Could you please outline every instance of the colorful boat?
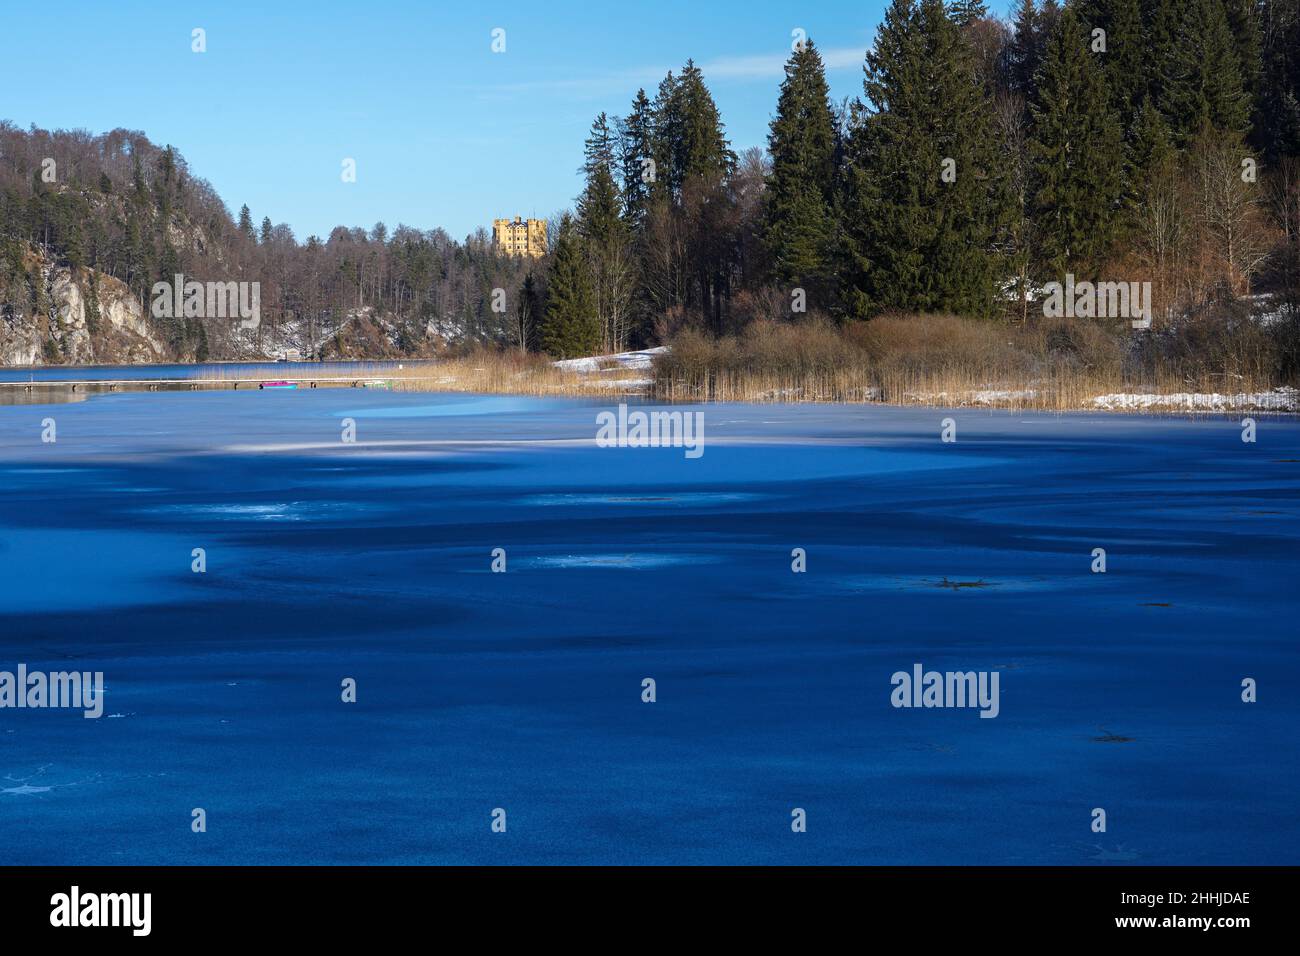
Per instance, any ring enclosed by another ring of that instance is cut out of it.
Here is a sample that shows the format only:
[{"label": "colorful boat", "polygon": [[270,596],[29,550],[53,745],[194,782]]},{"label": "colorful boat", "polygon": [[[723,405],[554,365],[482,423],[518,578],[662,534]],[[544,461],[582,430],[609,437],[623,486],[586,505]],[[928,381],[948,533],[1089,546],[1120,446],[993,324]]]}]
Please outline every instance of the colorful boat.
[{"label": "colorful boat", "polygon": [[298,386],[296,382],[284,381],[268,381],[259,383],[259,389],[296,389]]}]

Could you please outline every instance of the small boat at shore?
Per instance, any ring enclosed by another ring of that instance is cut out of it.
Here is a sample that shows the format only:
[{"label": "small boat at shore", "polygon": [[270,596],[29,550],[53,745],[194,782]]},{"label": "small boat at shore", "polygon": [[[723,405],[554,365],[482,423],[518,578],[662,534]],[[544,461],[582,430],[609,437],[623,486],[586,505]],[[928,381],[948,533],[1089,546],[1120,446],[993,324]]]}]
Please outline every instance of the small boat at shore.
[{"label": "small boat at shore", "polygon": [[287,381],[268,381],[259,383],[259,389],[296,389],[299,385],[295,382]]},{"label": "small boat at shore", "polygon": [[361,383],[361,387],[371,389],[377,389],[392,390],[392,382],[387,380],[369,380]]}]

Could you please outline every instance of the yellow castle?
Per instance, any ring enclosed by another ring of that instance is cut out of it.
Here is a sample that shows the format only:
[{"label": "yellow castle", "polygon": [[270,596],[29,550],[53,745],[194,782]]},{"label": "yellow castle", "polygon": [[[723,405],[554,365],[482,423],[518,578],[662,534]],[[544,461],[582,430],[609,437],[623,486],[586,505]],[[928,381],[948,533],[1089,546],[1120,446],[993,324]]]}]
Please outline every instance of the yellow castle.
[{"label": "yellow castle", "polygon": [[547,225],[545,220],[532,218],[525,220],[518,216],[512,220],[507,218],[495,219],[493,226],[493,238],[496,246],[510,256],[520,256],[539,257],[547,252]]}]

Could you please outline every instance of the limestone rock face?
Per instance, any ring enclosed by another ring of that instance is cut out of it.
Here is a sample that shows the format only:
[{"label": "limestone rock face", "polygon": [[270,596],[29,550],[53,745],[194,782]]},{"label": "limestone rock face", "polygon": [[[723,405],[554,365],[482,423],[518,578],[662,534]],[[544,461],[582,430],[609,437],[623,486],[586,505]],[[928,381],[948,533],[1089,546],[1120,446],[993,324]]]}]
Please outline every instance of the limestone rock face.
[{"label": "limestone rock face", "polygon": [[93,363],[94,351],[86,318],[86,303],[70,269],[57,269],[52,272],[48,281],[52,306],[50,337],[58,347],[63,363],[76,365]]},{"label": "limestone rock face", "polygon": [[124,283],[94,270],[53,265],[37,254],[28,258],[29,274],[40,286],[35,305],[11,295],[0,308],[0,364],[14,366],[104,364],[132,364],[165,361],[171,357],[169,347]]}]

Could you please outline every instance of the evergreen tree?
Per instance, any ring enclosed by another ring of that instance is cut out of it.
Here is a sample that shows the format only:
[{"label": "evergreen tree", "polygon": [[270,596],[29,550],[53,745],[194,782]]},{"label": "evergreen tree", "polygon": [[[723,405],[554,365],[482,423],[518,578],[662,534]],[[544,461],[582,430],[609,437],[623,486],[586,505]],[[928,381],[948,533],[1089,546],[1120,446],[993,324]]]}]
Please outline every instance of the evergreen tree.
[{"label": "evergreen tree", "polygon": [[269,217],[264,217],[260,227],[260,241],[261,245],[265,246],[269,244],[272,238],[273,232],[273,227]]},{"label": "evergreen tree", "polygon": [[578,202],[578,227],[590,265],[595,308],[601,331],[601,346],[609,351],[618,351],[626,344],[628,306],[633,280],[630,230],[622,215],[622,200],[614,176],[614,148],[606,116],[602,112],[593,123],[591,134],[586,142],[586,186]]},{"label": "evergreen tree", "polygon": [[143,203],[148,198],[142,163],[139,152],[132,149],[132,185],[135,199],[137,203]]},{"label": "evergreen tree", "polygon": [[1028,102],[1034,95],[1034,78],[1041,60],[1041,47],[1038,29],[1038,11],[1034,0],[1019,0],[1013,22],[1011,39],[1007,49],[1005,69],[1007,87],[1012,91],[1021,95]]},{"label": "evergreen tree", "polygon": [[969,47],[938,0],[893,0],[868,55],[864,87],[872,111],[853,131],[849,148],[850,159],[842,212],[847,305],[851,314],[865,318],[882,309],[989,314],[994,306],[1000,266],[993,248],[1010,217],[1010,201],[998,172],[998,143],[991,126],[989,102],[974,70]]},{"label": "evergreen tree", "polygon": [[584,158],[583,173],[589,177],[597,166],[612,170],[615,161],[616,139],[614,132],[610,127],[607,114],[602,111],[593,122],[590,133],[584,144]]},{"label": "evergreen tree", "polygon": [[988,14],[987,5],[981,0],[949,0],[948,6],[949,16],[960,27],[965,27],[978,20],[986,18]]},{"label": "evergreen tree", "polygon": [[1236,45],[1229,26],[1222,0],[1188,0],[1182,10],[1176,52],[1160,106],[1180,147],[1186,147],[1205,125],[1233,134],[1244,134],[1249,129],[1250,99],[1244,87]]},{"label": "evergreen tree", "polygon": [[531,269],[526,275],[521,291],[515,331],[517,344],[521,352],[527,352],[533,345],[533,331],[542,314],[541,295],[538,282]]},{"label": "evergreen tree", "polygon": [[572,219],[566,215],[561,222],[549,279],[546,311],[541,330],[541,345],[547,353],[560,358],[579,357],[594,354],[600,343],[600,330],[589,268],[583,249],[583,241]]},{"label": "evergreen tree", "polygon": [[772,165],[765,192],[764,238],[776,281],[787,287],[806,287],[816,304],[824,304],[830,269],[834,224],[833,213],[835,162],[837,147],[835,125],[823,63],[811,40],[793,52],[785,67],[785,75],[769,136],[769,149]]},{"label": "evergreen tree", "polygon": [[257,239],[250,211],[248,206],[245,203],[240,210],[238,221],[238,230],[250,241],[256,243]]},{"label": "evergreen tree", "polygon": [[624,202],[624,213],[629,223],[636,229],[641,228],[650,194],[650,183],[645,179],[651,170],[646,161],[654,159],[654,121],[651,104],[644,89],[639,89],[633,103],[631,113],[619,123],[620,143],[620,169]]},{"label": "evergreen tree", "polygon": [[1105,31],[1105,52],[1094,53],[1102,62],[1112,107],[1117,112],[1126,129],[1135,118],[1147,93],[1146,57],[1139,0],[1084,0],[1080,5],[1079,16],[1088,32],[1099,28]]},{"label": "evergreen tree", "polygon": [[1066,273],[1092,278],[1108,254],[1120,228],[1118,213],[1124,185],[1124,164],[1118,117],[1111,109],[1101,66],[1088,50],[1088,37],[1071,7],[1065,7],[1048,47],[1038,79],[1038,98],[1032,109],[1035,120],[1035,138],[1032,144],[1035,218],[1040,238],[1040,262],[1052,279],[1062,281]]},{"label": "evergreen tree", "polygon": [[681,128],[682,123],[677,101],[677,78],[670,70],[659,84],[651,109],[653,134],[651,151],[654,165],[654,179],[650,186],[650,201],[657,201],[676,192],[680,185],[675,172],[674,158],[680,152]]},{"label": "evergreen tree", "polygon": [[736,159],[725,136],[719,112],[700,71],[689,59],[677,78],[670,72],[661,84],[654,104],[657,176],[675,197],[689,178],[698,177],[706,181],[719,181],[734,168]]},{"label": "evergreen tree", "polygon": [[681,120],[681,137],[676,162],[679,178],[684,183],[688,177],[698,176],[710,181],[722,178],[735,167],[736,159],[725,136],[719,111],[703,80],[702,73],[692,60],[688,60],[679,78],[676,93]]},{"label": "evergreen tree", "polygon": [[1261,68],[1261,39],[1257,0],[1223,0],[1226,17],[1237,55],[1244,90],[1253,101],[1258,92]]},{"label": "evergreen tree", "polygon": [[1054,34],[1063,10],[1061,3],[1056,0],[1043,0],[1043,3],[1037,14],[1036,23],[1040,55],[1044,57],[1047,45]]},{"label": "evergreen tree", "polygon": [[1129,168],[1128,186],[1130,198],[1135,205],[1141,205],[1150,194],[1153,185],[1158,179],[1175,175],[1178,167],[1178,153],[1167,125],[1162,116],[1148,98],[1140,109],[1134,126],[1132,162]]},{"label": "evergreen tree", "polygon": [[1164,103],[1175,72],[1178,55],[1178,39],[1181,16],[1180,11],[1185,0],[1140,0],[1142,20],[1144,25],[1144,43],[1147,57],[1146,72],[1146,93],[1157,106]]},{"label": "evergreen tree", "polygon": [[1263,65],[1259,96],[1259,121],[1255,130],[1267,157],[1272,163],[1284,156],[1300,155],[1300,0],[1265,0],[1263,23],[1262,61]]}]

